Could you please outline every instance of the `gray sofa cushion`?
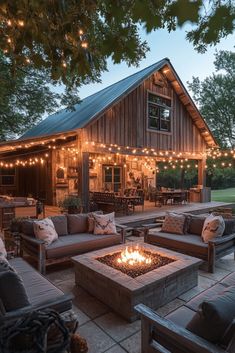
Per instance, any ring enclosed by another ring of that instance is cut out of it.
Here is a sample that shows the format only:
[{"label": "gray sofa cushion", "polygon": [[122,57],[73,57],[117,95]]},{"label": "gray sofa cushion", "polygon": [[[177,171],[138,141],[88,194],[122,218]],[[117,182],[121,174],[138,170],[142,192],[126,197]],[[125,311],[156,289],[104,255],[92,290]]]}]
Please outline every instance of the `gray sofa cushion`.
[{"label": "gray sofa cushion", "polygon": [[195,234],[201,236],[204,223],[206,216],[203,216],[191,215],[189,224],[188,229],[188,233],[191,234]]},{"label": "gray sofa cushion", "polygon": [[67,215],[68,219],[68,233],[71,234],[86,233],[88,229],[88,218],[87,214],[69,214]]},{"label": "gray sofa cushion", "polygon": [[186,328],[192,332],[200,336],[213,343],[219,343],[227,345],[229,343],[228,339],[225,335],[227,329],[228,330],[235,316],[235,286],[232,286],[225,289],[216,296],[201,303],[198,311],[193,318],[189,323]]},{"label": "gray sofa cushion", "polygon": [[26,235],[35,237],[33,223],[34,221],[30,219],[26,220],[23,220],[21,223],[21,232]]},{"label": "gray sofa cushion", "polygon": [[61,215],[57,216],[54,216],[50,217],[54,225],[56,231],[59,237],[60,236],[67,235],[68,233],[68,227],[67,216],[65,215]]},{"label": "gray sofa cushion", "polygon": [[121,237],[119,234],[109,235],[95,235],[87,233],[79,233],[81,234],[76,234],[64,236],[59,237],[59,239],[46,247],[46,256],[48,259],[53,258],[59,258],[77,255],[77,254],[82,253],[93,250],[118,244],[121,242]]},{"label": "gray sofa cushion", "polygon": [[186,253],[194,253],[196,257],[196,255],[203,255],[206,257],[208,253],[208,244],[205,244],[198,235],[191,234],[183,235],[179,235],[175,234],[158,232],[153,230],[151,230],[151,232],[148,236],[148,242],[155,243],[160,246],[172,249],[176,249],[181,252]]},{"label": "gray sofa cushion", "polygon": [[[28,298],[31,305],[39,305],[48,300],[57,300],[55,299],[60,298],[65,294],[61,290],[56,287],[21,258],[14,258],[9,261],[11,265],[20,275],[22,279],[25,288],[27,292]],[[49,306],[59,312],[63,312],[71,309],[71,300],[65,299],[62,303],[55,305],[51,305]]]},{"label": "gray sofa cushion", "polygon": [[0,272],[0,298],[4,307],[6,311],[7,312],[15,310],[30,305],[29,299],[25,288],[22,280],[18,274],[16,272],[12,271],[4,271]]},{"label": "gray sofa cushion", "polygon": [[233,234],[235,231],[235,219],[224,219],[225,224],[225,228],[223,233],[223,237],[225,235]]}]

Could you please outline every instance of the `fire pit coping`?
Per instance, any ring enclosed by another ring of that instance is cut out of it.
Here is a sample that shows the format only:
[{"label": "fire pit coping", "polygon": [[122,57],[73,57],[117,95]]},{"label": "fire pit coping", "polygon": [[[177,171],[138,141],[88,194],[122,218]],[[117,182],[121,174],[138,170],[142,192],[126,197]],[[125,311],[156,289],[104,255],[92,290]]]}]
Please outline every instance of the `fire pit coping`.
[{"label": "fire pit coping", "polygon": [[[135,242],[132,242],[124,245],[122,244],[84,254],[71,258],[75,263],[79,262],[80,265],[83,265],[87,268],[108,278],[113,282],[117,283],[125,289],[129,291],[137,291],[142,289],[144,285],[149,285],[156,281],[157,278],[161,284],[161,280],[164,281],[177,273],[178,272],[184,270],[185,267],[194,266],[198,267],[202,260],[185,255],[186,254],[177,253],[167,249],[160,248],[156,246],[148,244]],[[137,277],[133,278],[122,272],[98,261],[96,258],[121,251],[127,246],[137,246],[137,243],[141,249],[142,248],[159,254],[160,255],[169,257],[177,261],[175,261],[144,274]]]}]

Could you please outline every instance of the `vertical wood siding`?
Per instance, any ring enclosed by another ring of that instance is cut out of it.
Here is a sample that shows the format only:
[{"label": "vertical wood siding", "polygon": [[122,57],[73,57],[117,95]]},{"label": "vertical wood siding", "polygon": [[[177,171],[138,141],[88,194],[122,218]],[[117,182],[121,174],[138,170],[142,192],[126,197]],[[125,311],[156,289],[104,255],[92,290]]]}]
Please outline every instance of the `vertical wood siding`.
[{"label": "vertical wood siding", "polygon": [[[205,142],[196,126],[194,124],[187,110],[170,84],[166,82],[164,87],[158,86],[153,83],[152,77],[146,80],[138,87],[108,110],[100,117],[86,128],[84,132],[89,140],[106,144],[117,144],[122,146],[154,148],[161,150],[173,150],[177,152],[203,152],[206,147]],[[147,90],[170,97],[172,100],[172,130],[170,134],[151,131],[147,129]]]}]

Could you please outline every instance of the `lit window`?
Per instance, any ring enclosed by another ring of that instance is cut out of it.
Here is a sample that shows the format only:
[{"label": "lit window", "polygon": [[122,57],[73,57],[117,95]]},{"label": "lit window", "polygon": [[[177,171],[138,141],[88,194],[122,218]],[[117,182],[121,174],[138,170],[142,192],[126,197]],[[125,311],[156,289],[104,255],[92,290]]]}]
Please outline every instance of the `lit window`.
[{"label": "lit window", "polygon": [[148,128],[159,131],[171,132],[171,100],[166,98],[161,97],[157,95],[150,93],[148,93]]}]

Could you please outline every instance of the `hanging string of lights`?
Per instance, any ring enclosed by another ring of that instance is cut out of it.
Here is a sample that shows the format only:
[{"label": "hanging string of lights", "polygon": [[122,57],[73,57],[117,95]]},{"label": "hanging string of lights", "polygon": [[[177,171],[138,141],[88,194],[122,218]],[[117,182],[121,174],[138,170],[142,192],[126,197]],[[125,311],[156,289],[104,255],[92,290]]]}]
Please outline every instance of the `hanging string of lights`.
[{"label": "hanging string of lights", "polygon": [[[206,158],[212,158],[215,162],[209,166],[214,168],[221,167],[232,167],[233,165],[231,158],[235,159],[235,151],[234,149],[222,151],[222,150],[209,149],[205,153],[189,152],[180,152],[169,150],[165,151],[152,148],[140,148],[127,146],[123,146],[115,144],[107,144],[91,141],[85,141],[85,150],[91,153],[95,151],[98,153],[107,153],[115,156],[124,155],[127,159],[132,156],[132,160],[138,161],[138,157],[140,156],[145,158],[144,166],[152,170],[160,170],[158,166],[156,167],[149,166],[150,162],[159,162],[163,163],[163,169],[189,168],[198,168],[197,163],[189,163],[190,160],[196,160],[198,156]],[[18,159],[15,155],[7,160],[3,156],[0,160],[0,166],[5,168],[20,166],[29,166],[37,164],[43,165],[46,157],[47,159],[49,150],[59,150],[66,151],[76,159],[79,152],[79,150],[73,143],[70,147],[58,144],[58,141],[63,143],[63,140],[67,142],[67,136],[59,136],[59,137],[40,141],[22,142],[16,145],[10,147],[11,152],[16,151],[29,150],[27,153],[31,155],[27,158],[23,157],[20,151]],[[39,146],[43,147],[47,152],[44,156],[40,156],[41,151],[39,152],[30,152],[31,149]],[[99,159],[93,157],[93,163],[99,162]],[[107,157],[107,160],[111,161],[112,157]],[[207,164],[204,168],[208,168]]]},{"label": "hanging string of lights", "polygon": [[[21,32],[26,30],[28,25],[27,21],[19,18],[10,18],[6,19],[5,16],[0,16],[0,20],[2,19],[2,24],[1,31],[3,42],[2,47],[4,55],[10,55],[14,60],[17,46],[18,37]],[[87,37],[82,28],[78,28],[77,32],[73,34],[71,33],[66,33],[64,39],[64,47],[73,48],[81,48],[84,50],[88,50],[88,44]],[[18,63],[25,65],[30,64],[35,60],[35,55],[28,50],[21,53],[21,55],[17,57]],[[71,59],[69,55],[65,56],[64,50],[62,48],[58,54],[60,55],[61,63],[61,68],[66,69],[70,64]],[[44,58],[45,63],[47,58]]]}]

